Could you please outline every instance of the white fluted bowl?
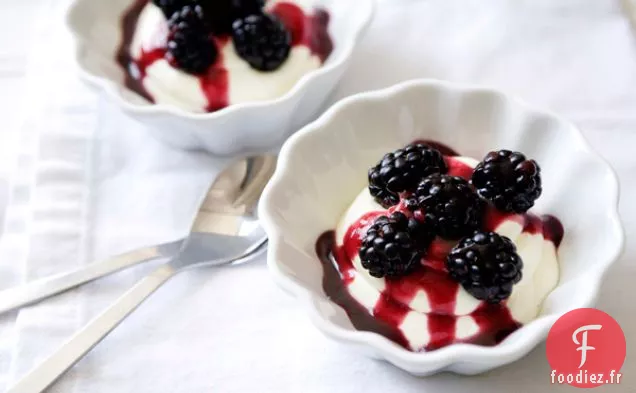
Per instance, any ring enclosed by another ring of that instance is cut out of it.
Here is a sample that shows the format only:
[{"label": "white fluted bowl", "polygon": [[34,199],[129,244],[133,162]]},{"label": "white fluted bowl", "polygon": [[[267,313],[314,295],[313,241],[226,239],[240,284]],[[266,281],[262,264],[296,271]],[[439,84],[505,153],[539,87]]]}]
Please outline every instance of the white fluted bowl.
[{"label": "white fluted bowl", "polygon": [[122,17],[135,0],[75,0],[68,11],[67,24],[75,39],[76,47],[76,60],[85,80],[103,90],[131,117],[149,125],[150,131],[155,137],[179,148],[192,149],[202,149],[219,156],[262,153],[277,149],[288,136],[318,116],[329,95],[343,75],[356,45],[372,18],[374,10],[374,0],[343,1],[339,0],[308,0],[326,9],[330,15],[329,32],[335,47],[323,66],[303,76],[288,93],[277,99],[264,101],[235,104],[211,113],[190,113],[173,106],[150,103],[124,85],[125,71],[116,60],[116,54],[122,39]]},{"label": "white fluted bowl", "polygon": [[[420,80],[411,81],[383,90],[355,95],[336,104],[317,120],[303,128],[284,144],[275,175],[265,190],[260,206],[260,215],[270,238],[268,262],[274,280],[303,303],[315,325],[329,337],[361,349],[372,357],[383,359],[413,374],[428,375],[442,371],[450,371],[463,374],[477,374],[514,361],[524,356],[546,337],[551,326],[561,315],[573,309],[593,306],[605,272],[621,253],[624,235],[617,211],[618,179],[608,164],[593,151],[573,125],[553,114],[536,110],[514,98],[489,89],[459,86],[444,82]],[[353,328],[345,312],[325,295],[322,288],[322,267],[315,253],[316,239],[325,231],[334,229],[344,211],[367,184],[367,171],[384,154],[418,139],[434,140],[449,146],[462,154],[480,159],[489,151],[504,148],[520,151],[537,160],[542,168],[543,193],[532,211],[556,215],[564,225],[565,236],[558,250],[561,277],[558,286],[547,298],[537,319],[523,326],[494,347],[465,344],[454,344],[431,352],[413,353],[376,333],[359,331]]]}]

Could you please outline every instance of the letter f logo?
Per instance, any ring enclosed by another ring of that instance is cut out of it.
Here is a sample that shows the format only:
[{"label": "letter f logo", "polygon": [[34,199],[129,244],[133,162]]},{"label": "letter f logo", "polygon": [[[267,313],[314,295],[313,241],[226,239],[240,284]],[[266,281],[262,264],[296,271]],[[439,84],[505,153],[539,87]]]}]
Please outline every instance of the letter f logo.
[{"label": "letter f logo", "polygon": [[[575,344],[580,345],[576,350],[581,352],[581,362],[578,368],[580,369],[586,362],[586,355],[588,350],[595,350],[595,348],[587,345],[588,340],[588,330],[600,330],[602,327],[602,325],[586,325],[580,327],[573,332],[572,339]],[[580,343],[577,338],[578,334],[582,332],[582,339]]]}]

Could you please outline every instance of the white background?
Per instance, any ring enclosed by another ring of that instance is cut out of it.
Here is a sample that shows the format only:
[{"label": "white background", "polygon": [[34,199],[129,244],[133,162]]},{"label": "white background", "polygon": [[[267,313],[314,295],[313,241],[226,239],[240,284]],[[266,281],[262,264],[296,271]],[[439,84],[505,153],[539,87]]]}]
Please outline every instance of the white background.
[{"label": "white background", "polygon": [[[64,0],[0,0],[0,107],[2,111],[0,150],[0,213],[6,209],[3,238],[0,242],[0,288],[75,267],[126,249],[184,234],[193,203],[216,173],[206,156],[172,151],[149,138],[146,129],[122,116],[104,97],[86,88],[78,79],[71,58],[71,43],[61,27]],[[636,250],[630,240],[636,233],[636,154],[636,39],[619,0],[379,0],[378,13],[334,99],[418,76],[490,85],[518,95],[532,104],[558,112],[578,124],[594,147],[611,162],[621,178],[621,211],[628,241],[623,257],[608,274],[598,306],[620,321],[629,343],[623,384],[594,391],[636,392],[635,358],[636,318],[632,289],[636,274]],[[245,266],[193,272],[174,278],[52,388],[60,392],[397,392],[500,392],[573,391],[549,384],[549,369],[542,345],[518,363],[472,378],[445,374],[421,380],[342,348],[317,333],[296,303],[270,282],[263,259]],[[0,388],[17,379],[148,271],[148,266],[113,276],[53,300],[0,317]]]}]

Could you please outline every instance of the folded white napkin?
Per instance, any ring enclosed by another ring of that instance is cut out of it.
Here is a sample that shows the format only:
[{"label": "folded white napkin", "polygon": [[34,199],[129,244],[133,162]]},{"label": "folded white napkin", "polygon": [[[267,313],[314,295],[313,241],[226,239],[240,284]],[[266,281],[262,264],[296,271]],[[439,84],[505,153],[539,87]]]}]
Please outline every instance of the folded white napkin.
[{"label": "folded white napkin", "polygon": [[[370,360],[323,337],[310,324],[299,305],[273,285],[262,258],[250,264],[184,273],[162,288],[54,386],[53,392],[304,392],[506,392],[567,391],[567,388],[549,385],[549,367],[541,347],[517,363],[479,377],[463,378],[448,374],[419,380],[387,365]],[[631,151],[636,144],[636,48],[631,26],[619,0],[543,0],[523,1],[489,0],[379,0],[376,17],[334,99],[415,77],[430,77],[494,86],[519,96],[533,104],[555,110],[579,124],[593,144],[611,161],[622,177],[624,201],[622,209],[628,234],[636,230],[635,211],[630,205],[636,196],[636,158]],[[78,79],[71,61],[69,38],[60,26],[64,0],[59,0],[44,14],[33,53],[34,68],[30,71],[29,116],[23,130],[37,153],[36,161],[23,163],[21,172],[30,179],[23,197],[9,206],[15,227],[0,248],[1,271],[25,281],[69,269],[134,247],[185,235],[197,203],[222,165],[203,154],[173,150],[153,140],[143,126],[124,117],[107,99],[88,90]],[[8,378],[15,381],[152,268],[144,266],[106,278],[86,287],[21,311],[17,316],[7,316],[1,335],[11,338],[8,351],[0,345],[0,362],[12,358]],[[628,245],[627,255],[609,275],[599,306],[617,318],[624,328],[628,342],[635,340],[636,322],[626,290],[636,272],[628,257],[636,251]],[[626,377],[614,391],[636,391],[635,379]],[[624,370],[636,369],[633,356],[629,355]]]}]

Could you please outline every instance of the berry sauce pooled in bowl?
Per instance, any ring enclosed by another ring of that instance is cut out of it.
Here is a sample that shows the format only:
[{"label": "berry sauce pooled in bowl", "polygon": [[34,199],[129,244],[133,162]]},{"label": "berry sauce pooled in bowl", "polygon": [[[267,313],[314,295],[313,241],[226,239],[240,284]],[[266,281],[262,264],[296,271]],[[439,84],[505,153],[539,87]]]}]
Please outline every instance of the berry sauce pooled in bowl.
[{"label": "berry sauce pooled in bowl", "polygon": [[126,71],[126,86],[153,103],[173,105],[190,112],[213,112],[233,104],[276,99],[289,91],[304,75],[321,67],[332,52],[333,44],[328,32],[329,15],[325,9],[310,7],[300,0],[222,0],[136,0],[122,19],[123,39],[117,54],[117,61]]},{"label": "berry sauce pooled in bowl", "polygon": [[343,215],[336,229],[325,233],[317,240],[316,251],[324,267],[323,288],[327,295],[344,309],[356,329],[379,333],[412,351],[430,351],[455,343],[495,345],[524,324],[536,318],[546,297],[557,285],[559,278],[557,251],[563,235],[563,227],[558,219],[549,215],[538,216],[528,211],[543,192],[539,165],[519,152],[504,150],[489,152],[481,162],[459,155],[449,148],[433,142],[417,142],[385,155],[368,173],[369,186],[362,191]]}]

